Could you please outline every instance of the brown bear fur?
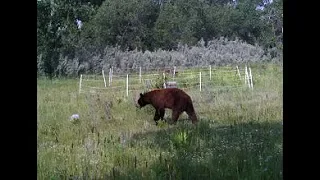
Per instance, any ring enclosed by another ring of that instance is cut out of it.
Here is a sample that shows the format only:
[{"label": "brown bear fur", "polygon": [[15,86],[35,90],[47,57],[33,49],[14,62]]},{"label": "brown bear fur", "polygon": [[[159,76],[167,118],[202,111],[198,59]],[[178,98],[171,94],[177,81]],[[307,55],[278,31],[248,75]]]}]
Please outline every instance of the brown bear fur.
[{"label": "brown bear fur", "polygon": [[184,92],[183,90],[176,88],[169,88],[165,89],[161,89],[153,90],[144,94],[140,93],[140,96],[137,102],[137,106],[141,108],[149,104],[150,104],[154,107],[156,111],[155,113],[154,120],[157,126],[159,119],[163,120],[165,112],[165,108],[171,109],[172,111],[172,119],[175,124],[181,113],[186,112],[191,120],[193,124],[196,124],[198,121],[194,108],[192,101],[189,95]]}]

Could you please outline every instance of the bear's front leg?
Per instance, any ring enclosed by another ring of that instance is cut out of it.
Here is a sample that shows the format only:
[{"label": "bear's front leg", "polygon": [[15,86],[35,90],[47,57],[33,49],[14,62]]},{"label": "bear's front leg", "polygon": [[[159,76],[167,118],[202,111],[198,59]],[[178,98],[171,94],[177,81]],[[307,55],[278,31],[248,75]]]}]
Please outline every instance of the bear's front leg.
[{"label": "bear's front leg", "polygon": [[165,110],[164,108],[160,109],[159,108],[159,112],[161,120],[164,120]]},{"label": "bear's front leg", "polygon": [[160,115],[157,109],[154,116],[154,120],[156,124],[157,126],[158,124],[158,120],[160,119]]}]

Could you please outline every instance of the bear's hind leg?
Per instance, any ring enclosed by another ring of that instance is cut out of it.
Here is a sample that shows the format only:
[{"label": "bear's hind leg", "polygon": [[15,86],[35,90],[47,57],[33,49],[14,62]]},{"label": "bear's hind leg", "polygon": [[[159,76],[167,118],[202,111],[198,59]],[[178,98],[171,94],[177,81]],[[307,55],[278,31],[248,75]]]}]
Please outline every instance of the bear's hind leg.
[{"label": "bear's hind leg", "polygon": [[194,111],[192,112],[187,112],[187,113],[189,117],[189,119],[193,120],[192,121],[192,124],[196,124],[198,121],[197,117]]},{"label": "bear's hind leg", "polygon": [[196,124],[198,121],[194,108],[192,104],[190,105],[189,106],[186,110],[187,115],[188,113],[189,119],[191,119],[193,124]]}]

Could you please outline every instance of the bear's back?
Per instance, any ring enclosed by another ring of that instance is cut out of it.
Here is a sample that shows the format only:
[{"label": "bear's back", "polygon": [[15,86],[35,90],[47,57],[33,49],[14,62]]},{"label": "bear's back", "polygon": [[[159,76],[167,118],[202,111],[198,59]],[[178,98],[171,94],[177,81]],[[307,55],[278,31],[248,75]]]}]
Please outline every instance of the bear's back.
[{"label": "bear's back", "polygon": [[180,89],[176,88],[169,88],[165,89],[160,89],[149,92],[150,93],[152,94],[153,98],[153,100],[159,102],[157,103],[167,102],[170,104],[172,104],[178,101],[181,101],[181,103],[187,103],[192,100],[191,99],[190,96]]},{"label": "bear's back", "polygon": [[181,98],[189,98],[189,95],[188,95],[183,91],[181,89],[175,88],[166,88],[168,89],[163,89],[164,94],[168,96],[172,96],[172,98],[176,98],[174,97]]}]

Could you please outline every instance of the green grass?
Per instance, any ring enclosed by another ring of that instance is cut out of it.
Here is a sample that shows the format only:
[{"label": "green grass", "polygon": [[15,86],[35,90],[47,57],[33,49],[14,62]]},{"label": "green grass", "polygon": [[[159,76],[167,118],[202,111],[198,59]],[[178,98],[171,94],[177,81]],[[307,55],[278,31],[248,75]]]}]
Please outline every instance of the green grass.
[{"label": "green grass", "polygon": [[[129,97],[125,96],[125,91],[103,89],[98,91],[100,93],[79,93],[79,79],[64,79],[52,80],[38,79],[38,110],[38,130],[37,134],[38,142],[38,161],[37,165],[38,179],[182,179],[282,179],[282,67],[271,64],[251,65],[254,82],[254,90],[243,87],[221,89],[215,87],[233,85],[238,86],[242,84],[236,84],[235,74],[221,77],[224,71],[218,68],[210,83],[204,83],[201,93],[197,85],[186,90],[191,95],[200,123],[194,127],[187,118],[187,114],[182,114],[176,125],[164,122],[156,126],[153,120],[154,111],[151,105],[141,109],[135,108],[133,99],[138,90],[129,92]],[[80,115],[80,123],[73,123],[69,121],[69,117],[76,112]],[[169,123],[171,118],[171,111],[167,109],[165,118]],[[97,86],[103,87],[103,81],[97,81]],[[198,79],[194,78],[190,83],[196,83]],[[197,74],[200,70],[195,70],[191,72]],[[178,83],[183,80],[176,79]]]}]

